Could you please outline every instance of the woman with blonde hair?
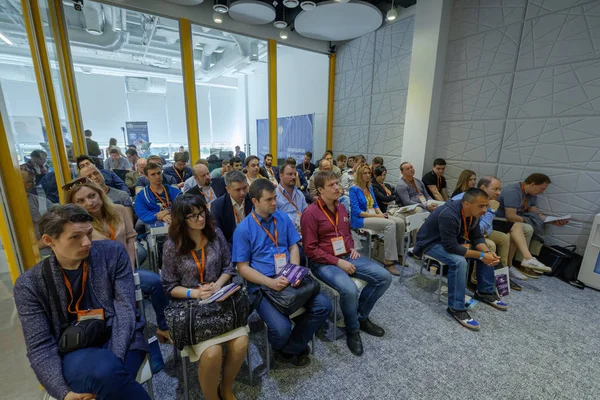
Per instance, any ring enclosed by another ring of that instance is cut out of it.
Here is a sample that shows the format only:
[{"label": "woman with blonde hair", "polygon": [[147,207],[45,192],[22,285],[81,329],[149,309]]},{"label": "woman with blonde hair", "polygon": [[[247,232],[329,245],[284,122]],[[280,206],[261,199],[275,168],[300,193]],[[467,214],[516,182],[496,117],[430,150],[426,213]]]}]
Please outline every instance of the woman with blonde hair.
[{"label": "woman with blonde hair", "polygon": [[384,246],[384,265],[389,272],[395,276],[400,274],[395,264],[402,263],[398,260],[403,256],[405,225],[403,218],[393,217],[381,212],[371,185],[371,170],[369,165],[363,164],[356,170],[354,184],[350,189],[349,194],[351,206],[351,228],[356,229],[363,228],[371,230],[383,236]]},{"label": "woman with blonde hair", "polygon": [[[64,186],[66,203],[72,203],[81,206],[94,218],[93,223],[92,241],[99,240],[115,240],[123,244],[127,251],[132,267],[135,268],[135,242],[137,234],[133,226],[133,222],[125,206],[115,204],[109,199],[100,187],[87,178],[79,178]],[[142,291],[150,296],[153,307],[156,314],[158,328],[156,332],[160,342],[171,341],[169,330],[164,314],[164,310],[168,304],[168,299],[162,287],[160,276],[156,273],[140,268],[134,271],[139,274]]]},{"label": "woman with blonde hair", "polygon": [[466,169],[461,172],[456,185],[456,188],[450,197],[452,198],[461,193],[465,192],[469,189],[475,187],[477,178],[475,172],[471,170]]}]

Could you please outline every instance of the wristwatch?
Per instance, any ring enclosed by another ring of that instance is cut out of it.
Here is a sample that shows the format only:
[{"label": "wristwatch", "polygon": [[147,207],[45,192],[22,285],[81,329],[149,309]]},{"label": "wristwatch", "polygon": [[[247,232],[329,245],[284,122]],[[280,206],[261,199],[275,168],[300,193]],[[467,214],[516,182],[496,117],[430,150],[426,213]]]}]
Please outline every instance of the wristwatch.
[{"label": "wristwatch", "polygon": [[485,253],[483,252],[481,252],[479,259],[480,260],[482,261],[484,259]]}]

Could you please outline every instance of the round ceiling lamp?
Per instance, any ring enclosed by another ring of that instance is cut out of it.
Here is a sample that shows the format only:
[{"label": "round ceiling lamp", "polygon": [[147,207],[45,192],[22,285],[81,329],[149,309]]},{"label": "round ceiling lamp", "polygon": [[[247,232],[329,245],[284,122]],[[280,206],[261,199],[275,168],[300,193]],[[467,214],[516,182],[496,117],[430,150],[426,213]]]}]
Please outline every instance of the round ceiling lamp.
[{"label": "round ceiling lamp", "polygon": [[296,8],[299,4],[299,0],[283,0],[283,5],[288,8]]},{"label": "round ceiling lamp", "polygon": [[176,4],[189,6],[198,5],[202,3],[203,3],[204,0],[167,0],[168,2]]},{"label": "round ceiling lamp", "polygon": [[218,24],[224,23],[223,22],[223,16],[224,14],[218,12],[214,12],[213,15],[213,21]]},{"label": "round ceiling lamp", "polygon": [[279,35],[281,39],[285,40],[288,39],[288,34],[287,30],[281,30]]},{"label": "round ceiling lamp", "polygon": [[277,1],[274,1],[276,15],[274,23],[273,23],[275,27],[279,29],[283,29],[287,27],[288,25],[286,21],[285,20],[285,8],[282,3],[278,3]]},{"label": "round ceiling lamp", "polygon": [[214,1],[213,10],[218,13],[224,14],[228,12],[229,8],[227,4],[227,0],[216,0]]},{"label": "round ceiling lamp", "polygon": [[273,22],[276,16],[275,9],[272,5],[266,3],[258,0],[239,0],[231,3],[229,10],[229,16],[233,19],[239,22],[251,25],[258,25],[267,24]]},{"label": "round ceiling lamp", "polygon": [[294,22],[295,31],[299,34],[305,37],[318,40],[331,41],[341,41],[353,39],[367,34],[372,32],[379,28],[383,22],[383,16],[380,10],[375,6],[369,3],[358,0],[353,0],[352,2],[344,3],[333,1],[320,2],[313,11],[303,11],[299,13]]},{"label": "round ceiling lamp", "polygon": [[300,5],[301,9],[305,11],[311,11],[315,9],[316,7],[316,3],[313,1],[303,1]]},{"label": "round ceiling lamp", "polygon": [[394,0],[392,0],[392,2],[391,9],[387,12],[386,19],[389,22],[395,21],[398,15],[398,14],[394,6]]}]

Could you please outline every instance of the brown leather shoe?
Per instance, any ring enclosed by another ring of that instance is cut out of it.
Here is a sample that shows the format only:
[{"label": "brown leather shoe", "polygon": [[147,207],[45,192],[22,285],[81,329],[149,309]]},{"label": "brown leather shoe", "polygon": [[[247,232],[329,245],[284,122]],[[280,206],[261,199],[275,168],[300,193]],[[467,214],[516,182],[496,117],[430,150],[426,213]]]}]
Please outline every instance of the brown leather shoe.
[{"label": "brown leather shoe", "polygon": [[385,267],[392,275],[396,276],[400,276],[400,271],[397,269],[395,264],[387,264],[389,265],[385,265]]}]

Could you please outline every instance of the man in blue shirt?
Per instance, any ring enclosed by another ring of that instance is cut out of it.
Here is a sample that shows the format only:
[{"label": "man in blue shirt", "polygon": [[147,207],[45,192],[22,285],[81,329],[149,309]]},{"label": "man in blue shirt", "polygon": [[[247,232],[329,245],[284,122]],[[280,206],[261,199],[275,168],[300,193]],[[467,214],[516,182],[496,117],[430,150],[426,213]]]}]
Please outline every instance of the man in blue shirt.
[{"label": "man in blue shirt", "polygon": [[[286,214],[277,210],[275,188],[269,180],[258,179],[251,184],[249,194],[255,210],[237,226],[234,233],[232,261],[236,263],[241,276],[247,280],[250,299],[253,304],[257,301],[258,292],[262,286],[279,292],[291,284],[284,276],[276,277],[279,268],[290,262],[298,265],[300,261],[300,252],[297,244],[300,238],[292,222]],[[331,302],[321,292],[303,305],[306,311],[294,327],[287,315],[281,314],[264,296],[256,306],[259,314],[267,326],[270,346],[276,351],[275,359],[279,362],[292,364],[298,367],[304,367],[310,364],[308,342],[323,324],[332,310]]]},{"label": "man in blue shirt", "polygon": [[466,310],[465,303],[466,274],[468,269],[467,259],[477,259],[477,289],[474,295],[475,299],[486,303],[497,309],[505,311],[507,307],[495,293],[494,265],[499,263],[500,259],[494,252],[490,251],[480,230],[478,218],[484,216],[487,211],[489,202],[488,195],[480,189],[473,188],[468,190],[461,201],[451,201],[435,209],[427,219],[418,232],[416,245],[413,251],[417,258],[424,254],[435,258],[448,266],[448,313],[453,317],[463,326],[472,330],[479,330],[480,324],[469,316]]},{"label": "man in blue shirt", "polygon": [[300,218],[307,205],[304,194],[296,187],[296,177],[297,173],[294,165],[286,163],[281,168],[279,172],[280,179],[280,183],[277,188],[276,195],[277,208],[278,210],[287,214],[301,236],[300,227]]},{"label": "man in blue shirt", "polygon": [[182,193],[177,189],[169,185],[164,186],[162,180],[162,171],[161,166],[150,161],[144,169],[144,173],[150,184],[143,189],[136,197],[134,208],[136,214],[143,223],[148,224],[152,224],[158,222],[171,223],[170,211],[173,200]]}]

